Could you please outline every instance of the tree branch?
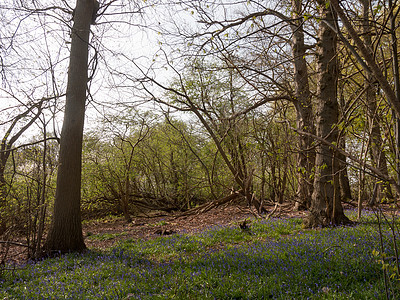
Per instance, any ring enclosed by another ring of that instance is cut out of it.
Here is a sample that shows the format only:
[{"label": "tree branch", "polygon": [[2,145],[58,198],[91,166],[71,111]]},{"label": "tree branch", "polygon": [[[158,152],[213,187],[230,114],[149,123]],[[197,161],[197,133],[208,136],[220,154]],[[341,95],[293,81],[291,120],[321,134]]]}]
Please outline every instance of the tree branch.
[{"label": "tree branch", "polygon": [[395,112],[398,118],[400,118],[400,99],[397,98],[394,92],[387,79],[382,72],[379,67],[374,58],[372,51],[366,47],[366,46],[360,38],[341,7],[338,0],[330,0],[333,7],[342,21],[348,32],[356,44],[374,76],[379,83],[382,89]]}]

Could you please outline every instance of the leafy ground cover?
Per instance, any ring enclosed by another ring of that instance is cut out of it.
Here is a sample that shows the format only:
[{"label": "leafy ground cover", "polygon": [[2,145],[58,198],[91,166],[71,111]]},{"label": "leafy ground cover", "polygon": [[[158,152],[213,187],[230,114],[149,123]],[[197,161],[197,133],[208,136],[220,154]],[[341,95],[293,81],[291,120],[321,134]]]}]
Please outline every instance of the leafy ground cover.
[{"label": "leafy ground cover", "polygon": [[[383,226],[382,232],[384,251],[380,245],[380,237],[373,214],[366,214],[362,222],[355,226],[309,230],[303,230],[301,218],[277,219],[252,221],[251,230],[242,230],[237,226],[213,226],[196,233],[183,233],[146,240],[126,239],[106,250],[92,250],[82,254],[71,254],[34,263],[29,261],[22,269],[4,271],[0,276],[0,298],[5,299],[213,299],[386,299],[382,264],[382,251],[388,257],[394,256],[393,237],[388,225]],[[388,285],[391,295],[395,300],[399,296],[397,275],[392,267],[392,260],[386,260],[389,272]],[[354,218],[356,213],[349,211],[348,215]],[[107,239],[114,236],[99,237]]]}]

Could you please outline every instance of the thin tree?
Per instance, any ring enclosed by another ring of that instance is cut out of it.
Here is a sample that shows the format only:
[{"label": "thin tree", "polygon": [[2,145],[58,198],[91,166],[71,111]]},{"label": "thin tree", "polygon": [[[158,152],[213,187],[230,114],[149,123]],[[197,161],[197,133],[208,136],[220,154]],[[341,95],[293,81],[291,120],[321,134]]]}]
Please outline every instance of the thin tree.
[{"label": "thin tree", "polygon": [[[386,156],[384,150],[378,116],[378,109],[376,101],[376,87],[374,84],[375,79],[373,75],[366,70],[364,85],[366,90],[365,98],[366,96],[367,112],[367,119],[370,135],[371,142],[370,147],[370,155],[375,166],[381,170],[384,174],[388,175],[388,170]],[[363,11],[362,19],[363,23],[362,25],[363,41],[368,48],[373,49],[371,26],[370,16],[369,12],[370,8],[370,0],[361,0]],[[379,202],[383,195],[382,188],[385,186],[378,182],[376,182],[376,197],[371,197],[369,205],[375,205],[377,199]],[[390,185],[386,185],[386,197],[393,198]]]},{"label": "thin tree", "polygon": [[[12,147],[21,136],[27,129],[31,127],[39,117],[43,109],[43,105],[44,99],[35,104],[31,106],[25,111],[15,117],[6,131],[1,141],[0,148],[0,212],[4,212],[5,204],[6,206],[7,188],[7,183],[5,175],[6,166],[11,154],[13,150]],[[37,111],[29,120],[29,121],[13,134],[13,132],[18,123],[22,120],[27,117],[33,112],[36,107]],[[2,215],[0,215],[0,235],[6,231],[7,227],[7,223],[5,217]]]},{"label": "thin tree", "polygon": [[[374,52],[369,34],[365,34],[370,26],[366,22],[370,22],[368,17],[369,1],[367,0],[363,1],[363,28],[364,26],[363,41],[360,37],[360,34],[358,33],[348,17],[345,11],[340,5],[338,0],[331,0],[332,6],[337,13],[348,33],[348,35],[353,41],[356,47],[352,46],[350,42],[337,30],[337,33],[343,41],[346,46],[351,52],[366,72],[366,84],[371,85],[372,82],[378,84],[391,107],[396,118],[400,118],[400,99],[398,95],[398,78],[394,87],[391,85],[387,76],[387,70],[381,70],[380,64],[377,60]],[[389,177],[384,169],[384,159],[382,151],[378,152],[378,149],[371,149],[375,154],[374,160],[379,169],[379,174],[384,176],[377,176],[386,182],[395,183],[393,179]],[[368,104],[368,117],[372,122],[371,118],[376,114],[374,103],[375,96],[372,87],[367,96]],[[392,53],[392,58],[394,62],[394,74],[397,73],[396,69],[398,64],[396,62],[396,38],[391,23]],[[376,148],[376,145],[381,145],[378,135],[378,130],[372,126],[371,136],[372,146]],[[393,23],[393,17],[389,13],[389,22]],[[394,187],[398,190],[398,181]]]}]

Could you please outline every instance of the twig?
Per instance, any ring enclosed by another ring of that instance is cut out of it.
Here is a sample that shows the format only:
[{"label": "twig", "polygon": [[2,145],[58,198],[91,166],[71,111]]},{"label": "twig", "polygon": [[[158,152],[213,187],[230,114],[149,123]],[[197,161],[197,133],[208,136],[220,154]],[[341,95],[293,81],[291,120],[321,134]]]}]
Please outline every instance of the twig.
[{"label": "twig", "polygon": [[17,242],[9,241],[4,241],[0,240],[0,244],[5,244],[19,246],[28,248],[32,248],[31,246]]}]

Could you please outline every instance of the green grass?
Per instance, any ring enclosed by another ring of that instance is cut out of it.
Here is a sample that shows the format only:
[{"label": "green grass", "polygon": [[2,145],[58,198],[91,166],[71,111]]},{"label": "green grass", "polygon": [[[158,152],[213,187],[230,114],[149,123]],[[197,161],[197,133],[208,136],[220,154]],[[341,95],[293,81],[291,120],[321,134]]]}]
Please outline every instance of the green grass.
[{"label": "green grass", "polygon": [[[165,236],[146,241],[126,240],[105,252],[91,251],[84,254],[71,254],[26,265],[21,270],[5,271],[0,275],[0,299],[125,299],[129,297],[133,299],[385,299],[382,265],[380,257],[379,235],[370,215],[362,224],[351,227],[343,227],[314,230],[303,230],[300,219],[257,221],[253,221],[250,233],[241,230],[237,227],[215,227],[196,234]],[[390,231],[386,225],[383,232],[386,256],[394,255]],[[399,295],[397,274],[390,282],[390,291],[395,300]],[[388,270],[392,273],[393,264],[389,263]]]}]

